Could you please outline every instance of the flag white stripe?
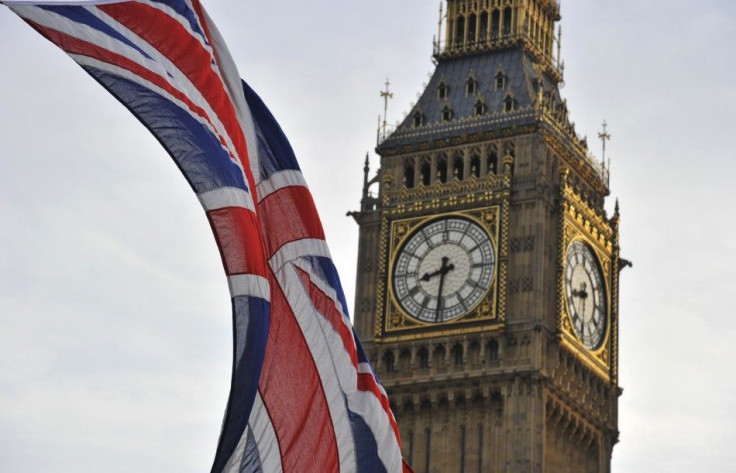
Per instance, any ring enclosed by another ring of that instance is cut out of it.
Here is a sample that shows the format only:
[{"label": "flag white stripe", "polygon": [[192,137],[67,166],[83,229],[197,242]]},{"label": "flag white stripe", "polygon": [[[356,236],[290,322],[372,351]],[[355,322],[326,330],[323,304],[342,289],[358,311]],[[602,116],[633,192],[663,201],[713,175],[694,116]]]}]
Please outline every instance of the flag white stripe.
[{"label": "flag white stripe", "polygon": [[[234,156],[240,156],[230,136],[216,113],[200,91],[180,69],[156,48],[123,25],[97,8],[89,8],[92,13],[150,56],[152,59],[147,58],[134,49],[118,41],[116,43],[122,45],[120,52],[115,51],[158,75],[189,98],[194,104],[203,109],[219,135],[226,141],[227,148]],[[108,36],[92,30],[94,34],[88,41],[103,47],[107,47]],[[201,38],[192,32],[188,24],[186,28],[195,39],[202,44]],[[243,169],[237,159],[232,161]],[[102,39],[103,43],[99,45],[96,38]],[[129,51],[131,55],[124,53],[125,48]],[[211,48],[203,47],[211,52]]]},{"label": "flag white stripe", "polygon": [[263,473],[282,473],[281,454],[277,437],[268,412],[264,403],[258,391],[249,420],[249,427],[253,434],[259,453]]},{"label": "flag white stripe", "polygon": [[377,452],[380,459],[388,473],[402,473],[403,469],[402,460],[399,444],[388,417],[383,407],[380,402],[372,392],[357,390],[348,397],[348,405],[351,411],[361,416],[370,429],[377,443]]},{"label": "flag white stripe", "polygon": [[[200,33],[193,30],[190,22],[188,18],[182,16],[175,10],[163,3],[138,0],[140,3],[144,3],[150,7],[158,10],[175,20],[186,30],[187,30],[192,37],[196,39],[205,50],[212,54],[212,49],[206,42],[203,36],[204,32]],[[197,12],[188,1],[187,3],[192,12]],[[213,65],[214,71],[219,75],[216,65]]]},{"label": "flag white stripe", "polygon": [[286,170],[274,173],[269,176],[268,179],[261,181],[258,185],[258,198],[259,202],[269,195],[285,187],[295,186],[308,187],[301,171],[297,170]]},{"label": "flag white stripe", "polygon": [[345,312],[335,290],[330,284],[314,274],[312,266],[305,261],[295,261],[294,264],[304,271],[309,273],[312,283],[314,284],[331,299],[337,309],[341,314],[343,323],[348,330],[352,330],[352,325],[350,322],[349,318]]},{"label": "flag white stripe", "polygon": [[[244,97],[242,82],[236,65],[218,29],[205,10],[204,12],[205,19],[209,29],[214,52],[219,66],[226,91],[229,95],[245,137],[251,173],[256,184],[260,183],[260,164],[257,149],[257,140],[251,112]],[[252,191],[257,194],[257,189]]]},{"label": "flag white stripe", "polygon": [[198,194],[198,198],[205,211],[215,210],[230,207],[238,207],[245,208],[254,212],[255,210],[251,197],[245,190],[235,187],[224,187]]},{"label": "flag white stripe", "polygon": [[270,418],[261,398],[260,393],[257,392],[253,407],[250,415],[248,424],[240,439],[236,448],[223,469],[221,473],[241,473],[240,469],[247,442],[248,434],[251,433],[257,447],[262,469],[262,473],[282,473],[281,457],[275,431],[271,422]]},{"label": "flag white stripe", "polygon": [[249,426],[246,427],[236,447],[228,461],[222,469],[222,473],[241,473],[240,468],[248,436],[249,430]]},{"label": "flag white stripe", "polygon": [[274,272],[278,271],[285,264],[289,262],[305,256],[316,256],[330,258],[330,254],[325,241],[320,239],[304,239],[284,244],[269,260],[268,263]]},{"label": "flag white stripe", "polygon": [[[296,269],[293,265],[287,264],[275,273],[306,342],[318,372],[334,429],[341,472],[353,472],[356,468],[355,446],[350,421],[345,402],[344,378],[350,376],[350,371],[344,368],[352,364],[342,344],[342,340],[335,333],[331,326],[328,329],[329,322],[316,311],[300,279]],[[343,357],[338,361],[333,357]],[[353,387],[357,380],[353,377]]]},{"label": "flag white stripe", "polygon": [[268,279],[258,275],[252,274],[238,274],[236,275],[228,276],[228,283],[230,291],[232,297],[245,296],[258,297],[270,301],[270,285]]},{"label": "flag white stripe", "polygon": [[[73,55],[72,53],[71,57],[81,65],[98,69],[123,78],[144,87],[169,100],[184,110],[188,111],[193,118],[216,135],[216,131],[212,128],[210,123],[203,117],[189,110],[188,106],[175,97],[171,95],[165,90],[150,82],[138,75],[132,73],[126,69],[85,56]],[[245,193],[249,201],[244,208],[256,208],[252,201],[252,195]],[[242,167],[234,160],[230,159],[230,162],[236,165],[242,173]],[[224,152],[228,152],[227,148],[223,147]],[[247,179],[244,183],[248,184]]]},{"label": "flag white stripe", "polygon": [[[358,364],[358,372],[361,374],[370,374],[370,375],[375,377],[375,375],[370,364],[368,363],[363,362]],[[377,382],[376,384],[380,392],[384,395],[386,395],[386,393],[382,385]]]},{"label": "flag white stripe", "polygon": [[[209,122],[208,127],[215,135],[223,138],[227,144],[226,148],[231,155],[238,156],[238,152],[220,119],[202,94],[178,67],[147,42],[102,11],[93,7],[88,8],[89,12],[116,31],[151,57],[146,57],[138,50],[91,27],[75,22],[55,13],[35,7],[20,6],[13,9],[18,15],[41,25],[105,49],[128,59],[158,76],[190,99],[192,103],[201,108],[206,115],[205,120]],[[194,116],[199,115],[182,102],[177,101],[182,108]],[[230,160],[243,171],[242,166],[238,159]],[[70,55],[75,58],[84,57],[80,55]],[[244,104],[244,97],[240,99]]]},{"label": "flag white stripe", "polygon": [[[357,389],[357,373],[372,372],[369,365],[365,363],[359,363],[357,369],[353,364],[349,354],[345,349],[344,343],[340,335],[331,324],[315,311],[315,316],[320,319],[325,339],[328,343],[336,371],[347,400],[349,409],[362,417],[377,439],[382,439],[378,449],[379,457],[389,472],[396,471],[400,472],[402,467],[398,444],[391,423],[392,415],[387,414],[380,402],[374,393]],[[351,335],[353,342],[351,325],[342,311],[334,289],[325,285],[320,278],[314,275],[309,265],[297,261],[294,265],[307,272],[310,276],[311,281],[331,298],[336,308],[343,314],[343,323]],[[396,453],[390,455],[385,452]]]},{"label": "flag white stripe", "polygon": [[[133,47],[83,24],[71,21],[67,18],[50,11],[39,8],[26,6],[20,6],[12,9],[20,16],[46,27],[113,52],[126,58],[145,68],[161,78],[190,98],[192,102],[204,110],[212,122],[211,129],[226,140],[230,153],[237,155],[236,150],[219,119],[202,95],[178,68],[154,48],[116,21],[96,8],[91,7],[87,10],[155,59],[148,59]],[[194,114],[186,105],[181,108]],[[83,56],[69,54],[76,59]]]}]

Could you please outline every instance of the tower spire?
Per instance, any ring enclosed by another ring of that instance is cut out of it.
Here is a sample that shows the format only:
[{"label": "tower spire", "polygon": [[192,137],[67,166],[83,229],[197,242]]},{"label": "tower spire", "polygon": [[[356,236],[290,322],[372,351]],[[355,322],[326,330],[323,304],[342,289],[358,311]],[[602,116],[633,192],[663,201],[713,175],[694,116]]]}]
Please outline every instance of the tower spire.
[{"label": "tower spire", "polygon": [[557,48],[557,59],[556,63],[558,68],[560,68],[562,59],[561,58],[561,51],[562,31],[562,27],[560,24],[558,27]]},{"label": "tower spire", "polygon": [[606,142],[611,139],[611,135],[607,131],[607,123],[605,119],[602,124],[602,132],[598,133],[598,137],[602,142],[602,161],[605,163]]},{"label": "tower spire", "polygon": [[383,118],[381,126],[381,131],[382,131],[381,135],[384,139],[386,137],[387,125],[387,114],[388,100],[393,98],[393,93],[389,91],[390,82],[387,77],[385,84],[385,90],[380,91],[380,95],[384,101],[384,111]]},{"label": "tower spire", "polygon": [[438,31],[437,37],[437,41],[435,51],[438,52],[440,51],[442,39],[441,33],[442,33],[443,10],[443,3],[444,2],[440,1],[439,8]]}]

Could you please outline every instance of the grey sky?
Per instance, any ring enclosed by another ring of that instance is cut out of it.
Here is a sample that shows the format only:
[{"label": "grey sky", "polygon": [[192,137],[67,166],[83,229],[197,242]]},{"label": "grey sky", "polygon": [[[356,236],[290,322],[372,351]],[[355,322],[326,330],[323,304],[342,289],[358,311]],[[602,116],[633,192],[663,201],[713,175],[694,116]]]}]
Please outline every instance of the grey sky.
[{"label": "grey sky", "polygon": [[[171,160],[137,121],[66,56],[0,6],[0,430],[0,469],[4,472],[200,472],[209,470],[229,387],[231,347],[229,298],[217,251],[201,208]],[[613,467],[615,473],[729,471],[736,461],[736,393],[731,372],[736,360],[733,296],[736,279],[736,225],[733,218],[736,135],[736,63],[731,56],[736,42],[736,4],[731,0],[564,0],[563,9],[564,94],[578,131],[599,155],[597,133],[604,118],[611,124],[612,198],[620,197],[622,253],[635,264],[623,272],[621,295],[621,442],[614,448]],[[363,157],[375,144],[376,118],[382,107],[378,93],[388,75],[395,95],[389,110],[389,121],[401,119],[432,70],[431,41],[437,29],[437,3],[415,0],[242,2],[221,0],[205,3],[228,43],[241,72],[271,108],[293,144],[318,205],[347,296],[352,304],[358,228],[344,213],[358,207]]]}]

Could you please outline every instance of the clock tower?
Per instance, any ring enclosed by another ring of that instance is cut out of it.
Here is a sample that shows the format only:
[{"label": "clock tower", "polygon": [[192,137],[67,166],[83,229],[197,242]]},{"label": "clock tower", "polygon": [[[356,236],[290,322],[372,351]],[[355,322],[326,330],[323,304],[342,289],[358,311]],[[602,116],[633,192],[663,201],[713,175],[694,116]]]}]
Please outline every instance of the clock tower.
[{"label": "clock tower", "polygon": [[617,442],[618,358],[618,278],[620,266],[618,239],[618,204],[612,216],[607,215],[603,204],[608,193],[608,168],[593,156],[568,119],[567,103],[559,94],[563,76],[554,26],[560,19],[558,0],[448,0],[443,39],[435,41],[435,72],[409,116],[393,130],[383,133],[379,142],[380,167],[372,178],[366,157],[361,210],[352,213],[360,228],[354,324],[390,397],[401,431],[404,456],[416,473],[609,473],[613,445]]}]

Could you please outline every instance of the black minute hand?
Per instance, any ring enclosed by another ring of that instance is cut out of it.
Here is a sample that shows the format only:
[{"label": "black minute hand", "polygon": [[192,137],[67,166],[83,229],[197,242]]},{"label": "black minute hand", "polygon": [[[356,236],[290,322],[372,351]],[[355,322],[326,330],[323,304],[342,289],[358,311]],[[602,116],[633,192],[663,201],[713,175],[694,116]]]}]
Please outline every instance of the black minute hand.
[{"label": "black minute hand", "polygon": [[[439,270],[432,274],[435,275],[439,274],[440,278],[437,299],[437,304],[435,316],[435,322],[440,321],[440,315],[443,308],[443,299],[442,295],[444,283],[445,275],[450,271],[454,269],[454,264],[447,264],[450,258],[446,257],[442,257],[442,264]],[[433,275],[428,275],[431,277]]]}]

